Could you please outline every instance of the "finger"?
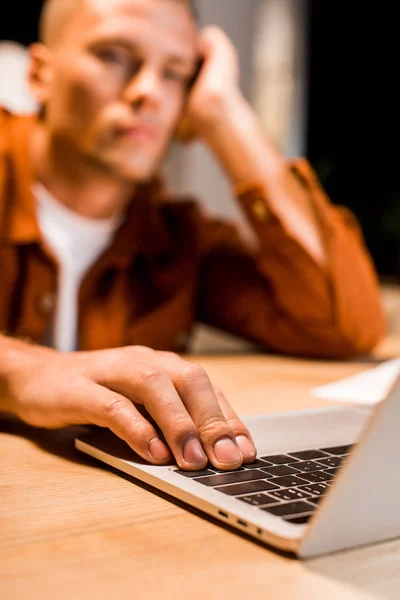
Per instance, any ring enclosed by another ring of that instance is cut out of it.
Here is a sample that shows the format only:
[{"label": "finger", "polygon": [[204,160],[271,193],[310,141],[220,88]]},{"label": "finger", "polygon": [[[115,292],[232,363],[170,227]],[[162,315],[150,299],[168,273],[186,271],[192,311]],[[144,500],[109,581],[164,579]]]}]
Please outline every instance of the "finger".
[{"label": "finger", "polygon": [[171,460],[172,456],[168,447],[161,439],[155,428],[142,416],[129,399],[107,388],[97,384],[91,384],[80,391],[79,401],[85,408],[85,412],[91,424],[109,428],[115,434],[126,442],[140,456],[153,464],[166,464]]},{"label": "finger", "polygon": [[227,422],[230,426],[236,438],[236,440],[243,456],[243,462],[246,464],[253,462],[256,458],[257,454],[257,450],[251,435],[248,429],[240,419],[223,393],[218,387],[214,386],[213,385],[215,394],[221,407],[222,411]]},{"label": "finger", "polygon": [[184,405],[167,372],[163,369],[150,364],[142,363],[133,365],[128,356],[127,364],[123,364],[125,359],[121,361],[121,368],[119,374],[114,369],[112,375],[108,374],[107,385],[137,404],[142,404],[160,429],[179,466],[183,469],[192,470],[200,470],[206,466],[208,459],[203,449],[196,426]]},{"label": "finger", "polygon": [[220,61],[220,66],[226,66],[232,64],[236,64],[237,60],[237,50],[232,41],[229,37],[220,27],[211,25],[212,26],[206,26],[200,33],[200,41],[203,52],[207,58],[211,57],[215,54],[217,54]]},{"label": "finger", "polygon": [[166,355],[164,364],[170,373],[176,389],[181,399],[198,430],[203,447],[210,461],[217,467],[221,469],[237,469],[242,463],[243,457],[233,432],[223,413],[208,376],[204,369],[193,363],[184,361],[175,355]]}]

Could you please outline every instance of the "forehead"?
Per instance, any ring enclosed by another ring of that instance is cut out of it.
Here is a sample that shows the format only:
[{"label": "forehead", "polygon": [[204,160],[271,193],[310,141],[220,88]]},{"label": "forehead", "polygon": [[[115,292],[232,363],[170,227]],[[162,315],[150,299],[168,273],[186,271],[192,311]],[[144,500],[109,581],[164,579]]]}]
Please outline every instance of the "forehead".
[{"label": "forehead", "polygon": [[185,3],[174,0],[87,0],[76,13],[68,30],[65,41],[70,44],[84,45],[99,38],[105,39],[122,38],[137,43],[156,45],[173,54],[179,54],[194,58],[197,54],[197,45],[198,39],[195,22]]}]

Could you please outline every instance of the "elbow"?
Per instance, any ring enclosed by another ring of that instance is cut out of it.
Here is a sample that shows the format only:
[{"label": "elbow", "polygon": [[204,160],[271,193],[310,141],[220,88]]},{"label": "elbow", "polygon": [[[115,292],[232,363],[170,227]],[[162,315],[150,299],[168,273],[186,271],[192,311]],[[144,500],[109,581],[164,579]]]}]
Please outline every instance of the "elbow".
[{"label": "elbow", "polygon": [[382,340],[383,336],[378,335],[372,336],[368,339],[359,340],[361,339],[345,336],[337,336],[336,343],[332,349],[328,357],[335,360],[350,360],[369,356]]},{"label": "elbow", "polygon": [[377,311],[372,318],[359,320],[355,320],[345,325],[334,327],[330,337],[330,341],[327,340],[326,352],[329,358],[343,360],[348,360],[370,355],[386,335],[386,323],[383,311]]}]

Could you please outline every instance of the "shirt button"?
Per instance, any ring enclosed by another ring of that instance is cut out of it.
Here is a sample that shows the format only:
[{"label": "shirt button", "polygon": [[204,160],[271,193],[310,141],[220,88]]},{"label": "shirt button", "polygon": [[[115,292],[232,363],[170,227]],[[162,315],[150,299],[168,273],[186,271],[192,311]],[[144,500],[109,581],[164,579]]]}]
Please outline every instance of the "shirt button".
[{"label": "shirt button", "polygon": [[270,213],[265,201],[261,199],[255,201],[252,205],[252,212],[254,216],[259,222],[266,223],[269,219]]},{"label": "shirt button", "polygon": [[38,308],[39,310],[42,314],[47,315],[51,313],[54,309],[55,305],[55,295],[51,293],[48,293],[41,295],[38,301]]}]

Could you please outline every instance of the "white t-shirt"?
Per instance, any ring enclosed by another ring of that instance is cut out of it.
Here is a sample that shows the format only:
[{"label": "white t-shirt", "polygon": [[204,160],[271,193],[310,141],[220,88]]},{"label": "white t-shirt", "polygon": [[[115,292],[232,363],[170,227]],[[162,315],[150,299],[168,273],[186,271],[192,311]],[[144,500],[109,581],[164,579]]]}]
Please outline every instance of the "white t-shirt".
[{"label": "white t-shirt", "polygon": [[55,315],[51,336],[51,345],[58,350],[65,352],[77,350],[78,312],[78,298],[80,285],[85,274],[110,244],[114,234],[121,221],[120,216],[102,220],[83,217],[69,209],[59,202],[39,183],[34,183],[33,192],[37,200],[37,213],[39,226],[46,242],[59,262],[59,274],[57,300]]}]

